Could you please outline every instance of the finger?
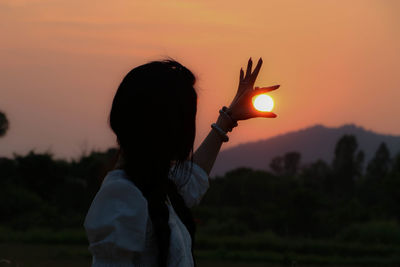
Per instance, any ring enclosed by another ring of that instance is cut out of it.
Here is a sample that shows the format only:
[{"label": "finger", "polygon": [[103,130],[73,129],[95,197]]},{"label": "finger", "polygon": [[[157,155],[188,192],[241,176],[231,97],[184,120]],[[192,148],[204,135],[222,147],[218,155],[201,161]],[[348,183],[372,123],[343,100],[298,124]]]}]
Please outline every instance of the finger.
[{"label": "finger", "polygon": [[257,111],[256,113],[256,117],[271,118],[276,118],[277,116],[278,115],[272,112],[267,112]]},{"label": "finger", "polygon": [[255,87],[254,91],[253,89],[253,93],[254,95],[258,94],[267,93],[271,91],[273,91],[279,88],[281,86],[279,85],[273,85],[275,86],[265,87]]},{"label": "finger", "polygon": [[263,62],[261,56],[252,74],[251,75],[251,81],[254,83],[257,77]]},{"label": "finger", "polygon": [[240,77],[239,82],[243,80],[244,76],[244,73],[242,67],[240,70]]},{"label": "finger", "polygon": [[250,56],[247,67],[246,74],[245,78],[249,77],[251,75],[252,63],[251,57]]}]

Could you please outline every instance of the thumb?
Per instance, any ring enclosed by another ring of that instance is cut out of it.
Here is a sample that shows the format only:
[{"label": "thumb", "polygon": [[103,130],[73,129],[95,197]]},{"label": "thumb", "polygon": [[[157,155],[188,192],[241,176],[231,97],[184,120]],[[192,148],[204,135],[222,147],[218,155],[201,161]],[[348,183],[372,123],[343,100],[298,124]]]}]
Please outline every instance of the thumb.
[{"label": "thumb", "polygon": [[276,118],[277,116],[278,115],[272,112],[268,112],[256,111],[256,117],[271,118]]}]

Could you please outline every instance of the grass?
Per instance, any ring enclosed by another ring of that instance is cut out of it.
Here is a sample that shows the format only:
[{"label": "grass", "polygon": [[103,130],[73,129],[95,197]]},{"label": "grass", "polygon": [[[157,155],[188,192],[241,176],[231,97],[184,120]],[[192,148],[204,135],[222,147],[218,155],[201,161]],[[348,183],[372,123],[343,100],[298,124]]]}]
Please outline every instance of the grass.
[{"label": "grass", "polygon": [[[286,266],[398,266],[399,258],[365,257],[359,257],[355,258],[347,257],[342,257],[334,255],[328,256],[323,256],[314,254],[284,253],[269,251],[224,250],[219,249],[215,250],[199,250],[195,252],[199,267],[230,266],[237,267]],[[87,249],[87,245],[38,244],[0,243],[0,267],[44,267],[57,266],[61,267],[72,266],[77,267],[90,266],[91,260],[91,256]]]},{"label": "grass", "polygon": [[[200,233],[197,238],[195,254],[199,267],[228,266],[240,267],[249,266],[253,267],[266,266],[378,266],[400,266],[400,246],[395,244],[373,243],[352,243],[338,240],[286,239],[277,236],[271,233],[265,233],[242,236],[207,236]],[[0,267],[23,267],[72,266],[76,267],[85,266],[90,266],[91,256],[89,252],[85,234],[82,229],[72,229],[60,231],[54,231],[47,229],[30,230],[26,232],[17,232],[1,228],[0,233]]]},{"label": "grass", "polygon": [[72,266],[77,267],[90,266],[91,257],[87,250],[87,246],[81,245],[60,245],[38,244],[0,243],[0,259],[4,261],[0,263],[0,267],[51,267],[55,266],[62,267]]},{"label": "grass", "polygon": [[[0,267],[51,267],[55,266],[62,267],[72,266],[77,267],[86,267],[91,265],[91,258],[86,245],[66,245],[32,244],[4,244],[0,244]],[[248,266],[257,267],[266,266],[264,263],[254,263],[250,264],[245,262],[234,263],[236,262],[209,260],[203,260],[198,260],[198,267],[223,267],[227,266],[242,267]],[[280,265],[267,265],[270,266],[282,266]]]}]

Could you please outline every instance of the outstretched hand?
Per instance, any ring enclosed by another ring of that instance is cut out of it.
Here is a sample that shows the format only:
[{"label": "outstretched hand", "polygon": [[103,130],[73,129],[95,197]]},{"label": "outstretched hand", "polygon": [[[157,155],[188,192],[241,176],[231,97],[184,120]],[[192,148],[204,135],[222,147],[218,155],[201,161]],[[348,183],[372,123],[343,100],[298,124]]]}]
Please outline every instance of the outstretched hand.
[{"label": "outstretched hand", "polygon": [[252,73],[252,61],[250,57],[247,67],[245,76],[242,67],[240,70],[240,76],[238,89],[236,95],[233,100],[229,107],[232,113],[231,117],[235,120],[244,120],[259,117],[274,118],[278,116],[272,112],[265,112],[259,111],[254,108],[252,104],[252,98],[256,95],[269,92],[278,89],[280,85],[276,85],[267,87],[257,87],[253,88],[255,82],[261,67],[262,63],[262,59],[260,58]]}]

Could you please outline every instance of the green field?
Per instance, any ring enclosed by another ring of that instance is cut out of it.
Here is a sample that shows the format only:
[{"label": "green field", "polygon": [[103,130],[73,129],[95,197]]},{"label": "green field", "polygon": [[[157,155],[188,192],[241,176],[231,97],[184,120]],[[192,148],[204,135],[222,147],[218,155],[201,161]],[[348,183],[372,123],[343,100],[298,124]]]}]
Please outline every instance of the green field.
[{"label": "green field", "polygon": [[[35,244],[0,244],[0,256],[1,260],[0,267],[12,267],[17,266],[22,267],[51,267],[55,266],[62,267],[72,266],[77,267],[85,267],[90,266],[91,258],[87,250],[87,246],[81,245],[57,245]],[[266,264],[260,263],[254,263],[250,264],[243,262],[239,263],[235,263],[227,261],[205,260],[199,260],[199,267],[207,266],[211,267],[222,266],[229,266],[242,267],[251,265],[253,267],[267,266]],[[268,264],[268,266],[282,266],[280,265],[272,265]]]},{"label": "green field", "polygon": [[[253,267],[270,266],[365,266],[399,266],[399,258],[389,257],[366,256],[358,257],[343,257],[334,254],[330,255],[319,255],[307,253],[285,252],[280,252],[265,250],[232,250],[217,249],[215,250],[198,250],[196,253],[199,267],[206,267],[227,266],[242,267],[249,266]],[[57,266],[61,267],[72,266],[77,267],[90,266],[91,260],[91,256],[87,249],[87,245],[73,244],[64,245],[58,244],[42,244],[0,243],[0,267],[44,267]]]},{"label": "green field", "polygon": [[[248,266],[256,267],[261,266],[387,266],[400,266],[400,244],[377,240],[369,242],[350,242],[342,240],[300,239],[288,239],[277,236],[270,232],[248,234],[239,236],[229,235],[208,235],[200,231],[196,239],[195,255],[200,267],[227,266],[241,267]],[[40,229],[32,229],[25,231],[16,231],[5,228],[0,228],[0,267],[21,267],[72,266],[76,267],[85,266],[90,266],[91,260],[91,255],[88,250],[86,236],[83,229],[66,229],[62,230]]]}]

